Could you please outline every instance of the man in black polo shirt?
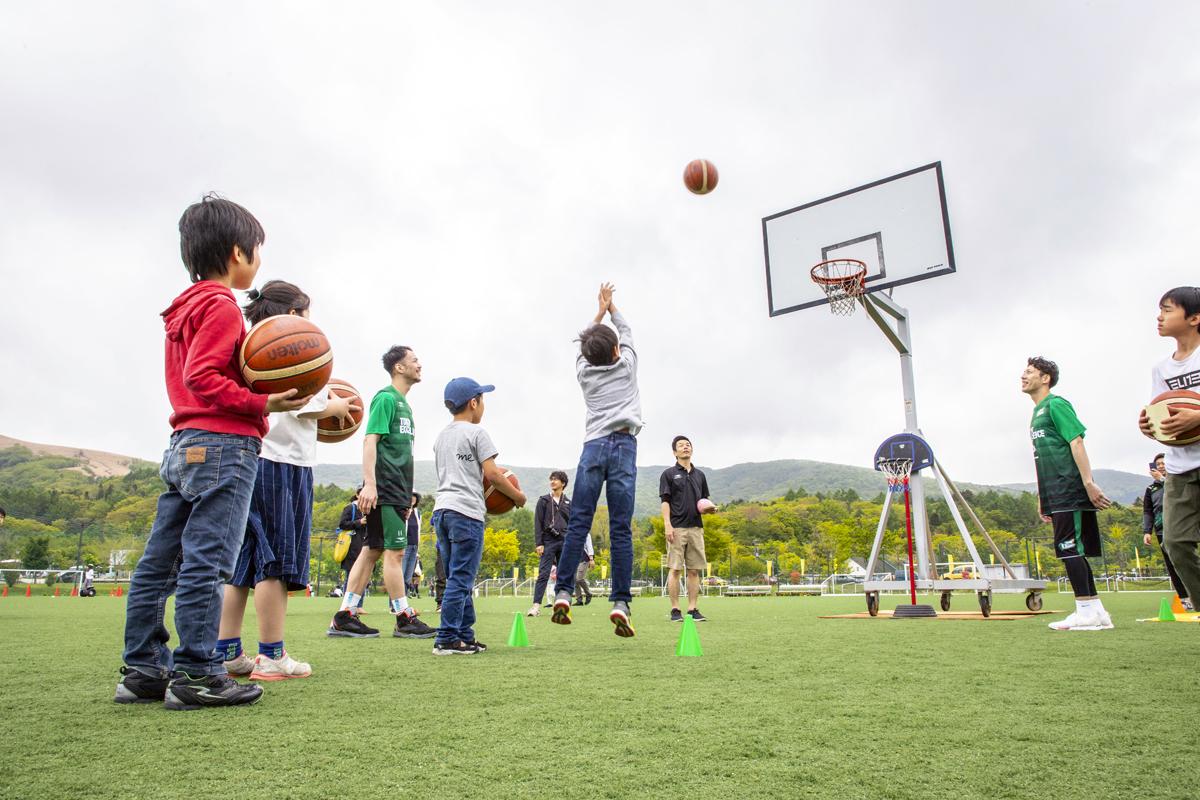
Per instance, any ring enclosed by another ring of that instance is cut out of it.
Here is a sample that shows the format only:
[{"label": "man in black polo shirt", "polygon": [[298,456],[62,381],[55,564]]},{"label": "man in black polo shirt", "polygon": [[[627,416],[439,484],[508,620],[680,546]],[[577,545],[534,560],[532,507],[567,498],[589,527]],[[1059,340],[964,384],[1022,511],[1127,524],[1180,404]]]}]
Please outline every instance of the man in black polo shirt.
[{"label": "man in black polo shirt", "polygon": [[562,551],[570,510],[570,500],[563,494],[568,482],[566,473],[556,469],[549,477],[550,493],[540,497],[535,510],[535,551],[540,556],[538,577],[535,586],[533,603],[526,616],[538,616],[552,567],[556,566]]},{"label": "man in black polo shirt", "polygon": [[[687,614],[698,622],[707,620],[697,609],[701,572],[706,566],[703,525],[699,503],[710,496],[705,473],[691,465],[692,444],[686,436],[676,436],[671,443],[677,463],[663,472],[660,478],[660,494],[665,533],[668,546],[668,591],[671,601],[671,621],[683,621],[683,615],[679,608],[679,581],[681,572],[686,569],[688,604]],[[706,512],[714,511],[716,507],[707,502]]]}]

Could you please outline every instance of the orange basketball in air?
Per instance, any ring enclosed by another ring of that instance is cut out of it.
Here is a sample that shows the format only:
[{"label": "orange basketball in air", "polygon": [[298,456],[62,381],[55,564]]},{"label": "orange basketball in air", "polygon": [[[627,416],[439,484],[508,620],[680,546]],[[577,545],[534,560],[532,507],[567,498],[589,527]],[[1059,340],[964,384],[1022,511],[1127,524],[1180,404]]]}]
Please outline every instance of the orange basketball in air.
[{"label": "orange basketball in air", "polygon": [[683,178],[685,185],[692,193],[702,195],[711,192],[717,185],[719,176],[716,167],[712,162],[705,159],[699,159],[689,162],[685,169]]},{"label": "orange basketball in air", "polygon": [[239,355],[242,374],[249,388],[256,393],[268,394],[284,392],[295,387],[299,397],[309,396],[321,390],[329,381],[332,371],[332,351],[326,336],[315,324],[299,315],[276,315],[263,320],[249,330],[242,344]]},{"label": "orange basketball in air", "polygon": [[[334,417],[321,418],[318,422],[317,440],[321,442],[328,443],[340,442],[351,437],[361,426],[364,413],[361,409],[357,411],[351,410],[351,423],[345,426],[342,419]],[[331,379],[326,389],[339,397],[349,399],[361,407],[363,406],[362,397],[353,386],[346,382],[338,379]]]},{"label": "orange basketball in air", "polygon": [[[485,501],[488,514],[503,514],[513,509],[516,505],[510,498],[496,490],[485,476],[483,484]],[[520,489],[519,481],[513,472],[506,468],[500,467],[504,476],[514,488]]]}]

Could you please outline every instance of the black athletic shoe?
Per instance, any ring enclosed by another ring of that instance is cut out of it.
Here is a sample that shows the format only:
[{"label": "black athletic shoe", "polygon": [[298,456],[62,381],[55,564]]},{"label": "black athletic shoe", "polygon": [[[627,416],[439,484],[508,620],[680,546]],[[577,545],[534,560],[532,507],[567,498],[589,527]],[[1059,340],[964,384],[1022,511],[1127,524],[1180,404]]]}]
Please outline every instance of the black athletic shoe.
[{"label": "black athletic shoe", "polygon": [[583,606],[584,602],[582,598],[578,598],[573,602],[573,606]]},{"label": "black athletic shoe", "polygon": [[629,638],[635,636],[635,631],[630,621],[630,612],[628,603],[621,601],[615,601],[610,614],[610,621],[614,624],[615,628],[614,633],[620,637]]},{"label": "black athletic shoe", "polygon": [[436,613],[440,614],[442,610],[442,605],[439,601],[436,605],[435,610]]},{"label": "black athletic shoe", "polygon": [[553,623],[565,625],[571,624],[570,610],[571,608],[571,597],[567,592],[563,591],[558,593],[553,604],[553,611],[551,619]]},{"label": "black athletic shoe", "polygon": [[454,642],[434,645],[432,652],[434,656],[463,655],[472,655],[481,651],[460,640]]},{"label": "black athletic shoe", "polygon": [[683,615],[679,608],[672,608],[670,614],[670,621],[675,622],[683,622]]},{"label": "black athletic shoe", "polygon": [[483,643],[477,640],[470,641],[464,642],[467,646],[474,648],[478,652],[487,652],[487,646]]},{"label": "black athletic shoe", "polygon": [[164,708],[171,710],[198,710],[204,708],[221,707],[252,704],[259,700],[263,692],[260,686],[249,684],[240,684],[226,674],[201,676],[193,678],[184,673],[178,673],[178,677],[172,680],[165,693]]},{"label": "black athletic shoe", "polygon": [[355,615],[345,609],[336,613],[327,631],[327,635],[333,637],[362,638],[373,638],[379,636],[379,631],[366,625]]},{"label": "black athletic shoe", "polygon": [[591,603],[593,598],[592,594],[588,594],[585,598],[584,603],[586,605]]},{"label": "black athletic shoe", "polygon": [[119,671],[124,676],[117,684],[114,702],[126,704],[163,702],[171,678],[161,678],[149,676],[135,669],[122,666]]},{"label": "black athletic shoe", "polygon": [[688,616],[692,617],[695,622],[702,622],[707,621],[706,617],[697,609],[692,609],[687,612]]},{"label": "black athletic shoe", "polygon": [[408,614],[397,616],[393,636],[399,638],[415,638],[422,639],[433,638],[436,634],[436,630],[430,627],[414,615]]}]

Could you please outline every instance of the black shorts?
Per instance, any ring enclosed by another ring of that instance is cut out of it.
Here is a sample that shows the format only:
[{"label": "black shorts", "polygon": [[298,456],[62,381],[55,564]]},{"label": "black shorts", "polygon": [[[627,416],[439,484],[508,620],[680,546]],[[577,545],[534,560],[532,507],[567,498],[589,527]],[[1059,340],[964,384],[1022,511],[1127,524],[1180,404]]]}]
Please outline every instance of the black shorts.
[{"label": "black shorts", "polygon": [[373,550],[404,550],[407,545],[407,514],[401,514],[401,507],[379,504],[367,515],[367,525],[366,546]]},{"label": "black shorts", "polygon": [[1097,515],[1094,509],[1051,513],[1053,523],[1055,552],[1059,559],[1078,556],[1095,557],[1101,556],[1101,549]]}]

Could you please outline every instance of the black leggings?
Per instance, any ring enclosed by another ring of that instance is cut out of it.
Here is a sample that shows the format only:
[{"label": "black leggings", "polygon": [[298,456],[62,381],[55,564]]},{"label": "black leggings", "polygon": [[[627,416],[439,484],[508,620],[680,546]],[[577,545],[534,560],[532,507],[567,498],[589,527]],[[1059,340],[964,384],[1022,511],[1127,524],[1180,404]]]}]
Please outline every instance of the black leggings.
[{"label": "black leggings", "polygon": [[1081,556],[1074,556],[1061,559],[1074,593],[1078,597],[1097,597],[1097,591],[1091,567],[1086,558]]}]

